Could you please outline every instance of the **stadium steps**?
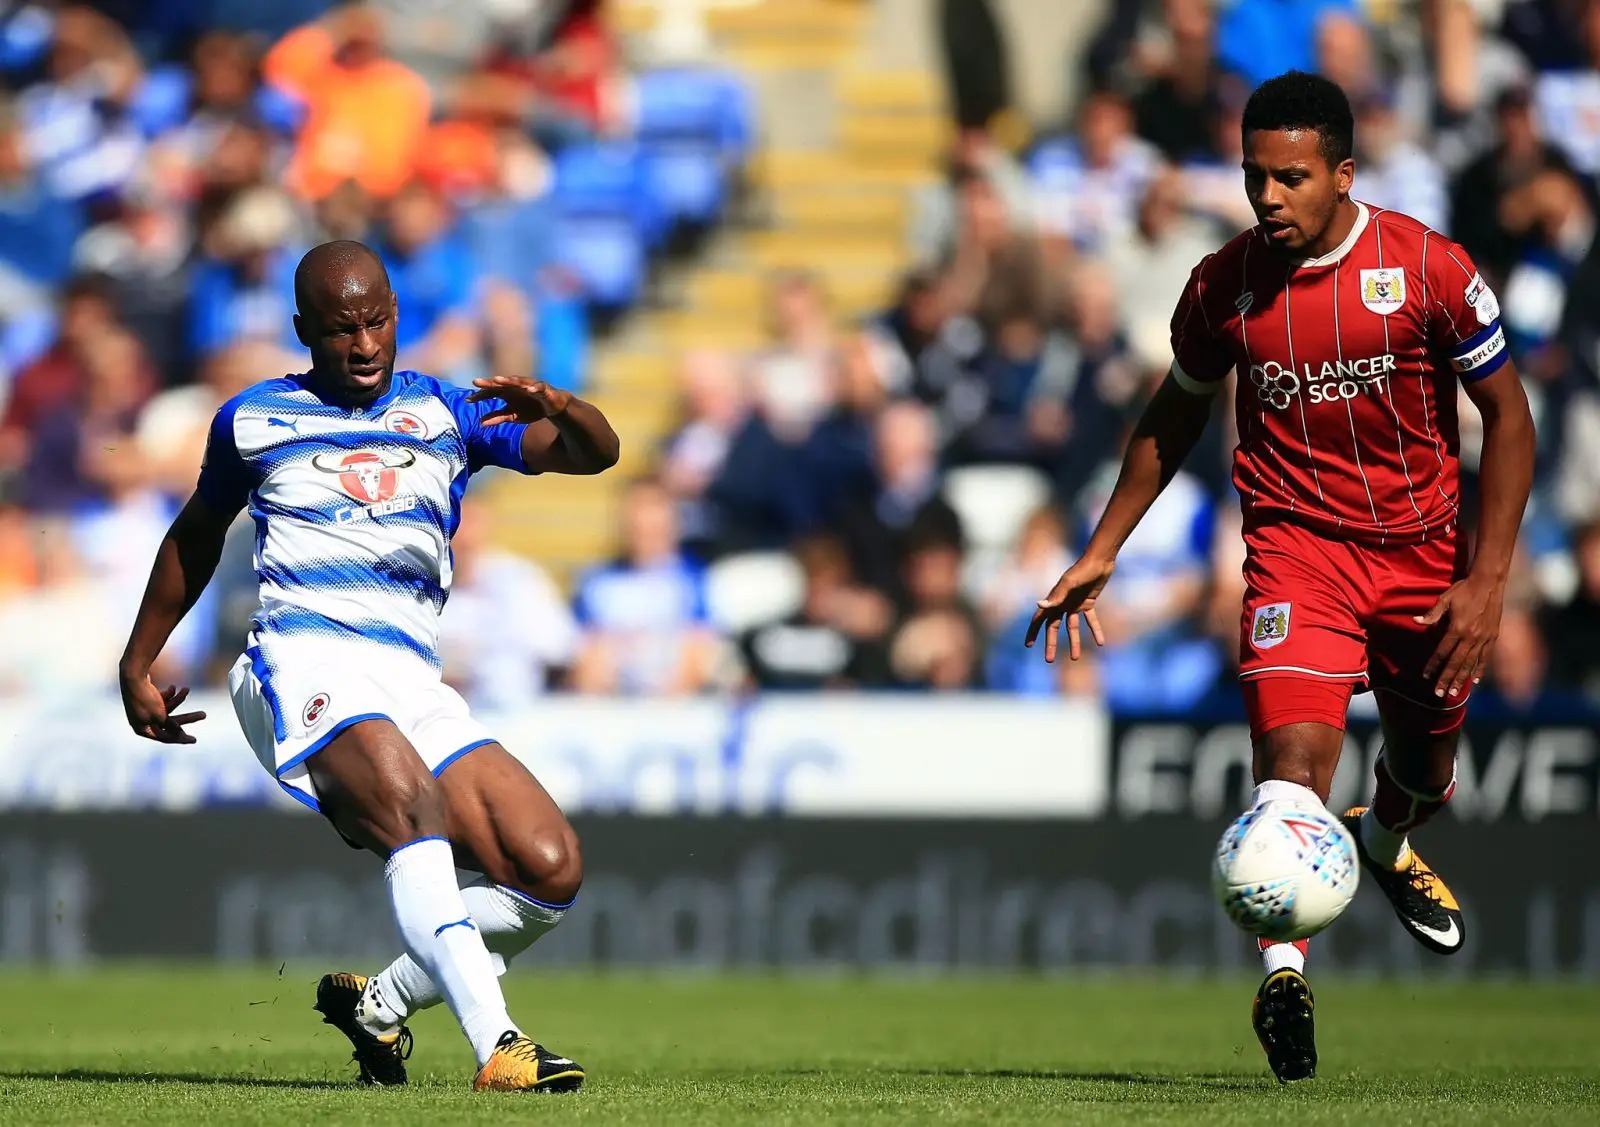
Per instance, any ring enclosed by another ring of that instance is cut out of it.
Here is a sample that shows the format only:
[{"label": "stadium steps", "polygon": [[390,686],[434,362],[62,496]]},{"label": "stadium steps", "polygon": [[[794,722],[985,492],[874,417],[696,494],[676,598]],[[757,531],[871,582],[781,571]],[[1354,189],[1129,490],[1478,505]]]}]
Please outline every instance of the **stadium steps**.
[{"label": "stadium steps", "polygon": [[[623,440],[623,461],[618,470],[595,478],[548,478],[531,485],[497,474],[484,491],[496,509],[496,540],[541,562],[565,588],[578,570],[615,552],[621,489],[628,479],[650,468],[663,442],[679,421],[678,370],[683,353],[697,347],[749,351],[766,343],[767,290],[774,271],[801,268],[819,280],[840,320],[854,321],[883,308],[908,262],[906,233],[913,191],[936,178],[950,137],[940,78],[925,69],[875,67],[871,43],[884,36],[881,8],[865,0],[701,0],[710,59],[743,72],[759,104],[762,147],[744,171],[748,197],[735,222],[716,232],[691,262],[667,265],[654,288],[653,299],[597,344],[586,395],[607,411]],[[662,9],[644,0],[625,0],[610,7],[612,22],[637,57],[646,57]]]}]

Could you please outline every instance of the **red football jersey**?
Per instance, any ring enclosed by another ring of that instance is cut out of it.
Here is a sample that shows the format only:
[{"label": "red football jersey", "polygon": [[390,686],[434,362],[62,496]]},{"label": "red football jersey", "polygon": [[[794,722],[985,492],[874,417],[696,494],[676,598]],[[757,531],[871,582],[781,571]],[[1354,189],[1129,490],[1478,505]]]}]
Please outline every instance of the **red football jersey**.
[{"label": "red football jersey", "polygon": [[1457,520],[1459,435],[1455,381],[1486,378],[1509,358],[1496,300],[1462,247],[1406,215],[1358,204],[1358,219],[1342,245],[1323,257],[1294,264],[1270,249],[1259,227],[1238,236],[1196,266],[1172,319],[1173,376],[1186,391],[1213,392],[1232,368],[1238,371],[1236,406],[1239,440],[1233,472],[1247,520],[1290,518],[1320,532],[1372,543],[1416,543],[1450,529]]}]

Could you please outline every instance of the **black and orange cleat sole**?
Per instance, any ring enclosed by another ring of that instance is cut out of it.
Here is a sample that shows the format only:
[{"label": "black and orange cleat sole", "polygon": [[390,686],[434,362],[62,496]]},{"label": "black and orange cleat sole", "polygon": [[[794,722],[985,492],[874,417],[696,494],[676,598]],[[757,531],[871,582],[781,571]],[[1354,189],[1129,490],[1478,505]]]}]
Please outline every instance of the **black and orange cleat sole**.
[{"label": "black and orange cleat sole", "polygon": [[1282,969],[1267,976],[1257,991],[1252,1010],[1252,1024],[1275,1078],[1284,1083],[1312,1079],[1316,1076],[1317,1060],[1314,1021],[1314,996],[1304,975],[1292,969]]}]

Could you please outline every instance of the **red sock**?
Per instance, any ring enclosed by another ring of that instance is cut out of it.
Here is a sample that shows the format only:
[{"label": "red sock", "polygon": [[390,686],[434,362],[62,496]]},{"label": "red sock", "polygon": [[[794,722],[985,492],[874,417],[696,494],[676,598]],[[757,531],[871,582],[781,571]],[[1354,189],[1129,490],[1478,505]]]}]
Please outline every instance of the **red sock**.
[{"label": "red sock", "polygon": [[1441,794],[1430,796],[1411,791],[1396,781],[1387,766],[1385,755],[1379,755],[1374,768],[1376,783],[1371,810],[1375,820],[1380,826],[1394,834],[1404,835],[1426,823],[1448,803],[1456,786],[1454,778]]},{"label": "red sock", "polygon": [[1262,957],[1264,970],[1269,975],[1285,968],[1291,968],[1303,972],[1309,948],[1309,940],[1300,940],[1289,942],[1280,942],[1257,938],[1257,945]]}]

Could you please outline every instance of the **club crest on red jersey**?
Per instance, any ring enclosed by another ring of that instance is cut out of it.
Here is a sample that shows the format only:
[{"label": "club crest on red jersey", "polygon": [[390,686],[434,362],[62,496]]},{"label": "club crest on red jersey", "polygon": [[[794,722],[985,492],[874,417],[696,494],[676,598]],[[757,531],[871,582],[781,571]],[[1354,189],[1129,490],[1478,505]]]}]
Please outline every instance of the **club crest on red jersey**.
[{"label": "club crest on red jersey", "polygon": [[1384,315],[1394,313],[1404,305],[1406,294],[1404,271],[1385,268],[1360,270],[1360,292],[1363,305],[1372,312]]},{"label": "club crest on red jersey", "polygon": [[1269,649],[1281,643],[1288,637],[1292,604],[1285,602],[1265,605],[1256,608],[1253,615],[1251,634],[1252,644],[1258,649]]}]

